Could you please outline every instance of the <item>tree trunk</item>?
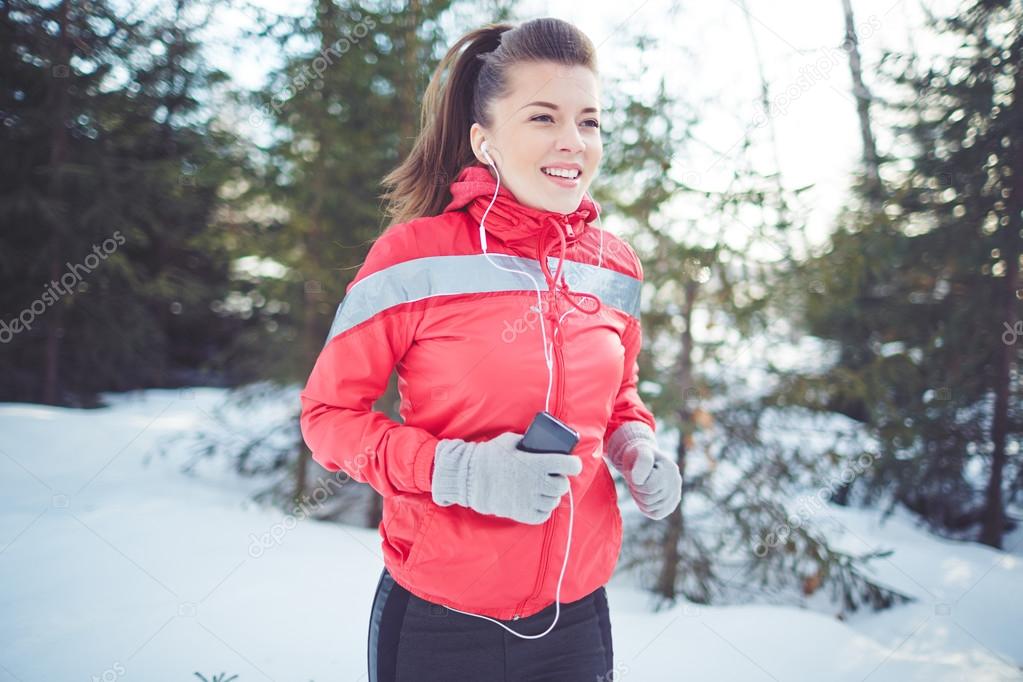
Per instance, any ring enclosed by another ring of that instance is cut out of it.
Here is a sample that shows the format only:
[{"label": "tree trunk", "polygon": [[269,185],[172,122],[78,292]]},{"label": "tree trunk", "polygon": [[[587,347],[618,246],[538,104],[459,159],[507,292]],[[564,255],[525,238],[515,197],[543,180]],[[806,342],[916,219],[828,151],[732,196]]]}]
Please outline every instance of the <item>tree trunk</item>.
[{"label": "tree trunk", "polygon": [[410,0],[405,16],[407,20],[405,38],[404,56],[406,65],[405,76],[401,90],[402,105],[401,110],[406,113],[399,121],[400,140],[398,153],[400,158],[405,158],[412,148],[416,137],[418,118],[411,113],[419,110],[416,86],[417,86],[419,41],[417,31],[421,9],[419,0]]},{"label": "tree trunk", "polygon": [[869,112],[871,96],[862,79],[862,68],[851,0],[842,0],[846,31],[843,46],[848,55],[853,89],[860,125],[862,148],[862,159],[865,175],[867,195],[873,211],[877,212],[881,210],[883,201],[883,191],[879,170],[879,160]]},{"label": "tree trunk", "polygon": [[[53,124],[51,129],[48,192],[50,200],[56,203],[60,200],[60,174],[68,153],[68,136],[65,124],[68,107],[68,82],[71,77],[70,67],[71,43],[68,32],[69,0],[62,0],[58,10],[58,32],[56,58],[51,66],[51,78],[54,82],[53,89]],[[44,374],[42,403],[57,404],[58,400],[60,328],[63,320],[62,302],[58,301],[47,319],[45,345]],[[52,225],[49,259],[49,270],[52,281],[59,279],[62,225]]]},{"label": "tree trunk", "polygon": [[308,472],[308,462],[311,456],[304,444],[300,439],[298,454],[295,464],[292,497],[292,503],[301,505],[307,484]]},{"label": "tree trunk", "polygon": [[[682,405],[677,414],[679,425],[679,441],[676,454],[678,465],[684,479],[686,464],[686,459],[689,447],[688,436],[692,429],[693,421],[692,403],[696,400],[692,370],[693,337],[691,332],[692,326],[692,314],[699,287],[697,282],[690,279],[684,285],[685,299],[682,310],[684,325],[678,368],[677,387],[684,399]],[[676,598],[678,569],[680,561],[679,546],[684,530],[684,519],[682,511],[684,500],[684,496],[678,506],[664,521],[667,525],[665,529],[661,550],[661,565],[655,588],[656,593],[672,601]]]},{"label": "tree trunk", "polygon": [[763,109],[773,157],[776,170],[775,177],[779,198],[784,202],[784,184],[775,125],[771,112],[770,90],[763,64],[763,60],[752,21],[752,17],[744,0],[740,0],[740,6],[745,16],[748,30],[750,35],[750,42],[756,58],[761,89],[761,105]]},{"label": "tree trunk", "polygon": [[[320,305],[325,293],[325,283],[318,278],[325,270],[319,261],[324,219],[323,213],[324,197],[327,190],[325,183],[326,174],[323,167],[325,152],[321,146],[317,163],[321,164],[313,176],[314,198],[309,211],[309,225],[303,236],[304,255],[313,277],[306,279],[303,285],[303,314],[302,325],[303,349],[306,365],[311,368],[323,347],[326,336],[320,325]],[[327,52],[335,39],[336,31],[335,20],[335,7],[332,0],[318,0],[317,5],[317,27],[321,40],[321,52]],[[304,444],[300,447],[294,471],[293,497],[300,500],[304,493],[308,478],[307,466],[312,454]],[[324,89],[330,86],[324,83]]]},{"label": "tree trunk", "polygon": [[[1013,343],[1001,342],[998,354],[998,368],[995,387],[995,402],[991,438],[993,446],[990,475],[986,490],[980,542],[1001,549],[1005,526],[1005,513],[1002,492],[1004,470],[1007,457],[1006,448],[1010,387],[1018,340],[1014,336]],[[1023,285],[1019,276],[1019,263],[1021,252],[1020,233],[1023,228],[1023,162],[1023,144],[1016,135],[1012,142],[1010,158],[1015,165],[1010,180],[1012,184],[1007,204],[1008,223],[1002,231],[1006,241],[1002,256],[1007,266],[1001,295],[1004,320],[1009,330],[1015,330],[1018,321],[1019,291],[1023,291]],[[1023,109],[1023,72],[1017,70],[1014,83],[1013,108]]]}]

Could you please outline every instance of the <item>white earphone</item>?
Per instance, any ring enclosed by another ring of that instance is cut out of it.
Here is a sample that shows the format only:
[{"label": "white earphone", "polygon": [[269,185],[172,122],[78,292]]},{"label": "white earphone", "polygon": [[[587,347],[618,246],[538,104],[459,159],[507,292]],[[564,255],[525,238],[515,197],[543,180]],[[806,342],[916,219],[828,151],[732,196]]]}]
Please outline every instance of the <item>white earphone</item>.
[{"label": "white earphone", "polygon": [[[556,609],[554,621],[544,632],[534,635],[526,635],[516,632],[499,621],[484,615],[470,613],[449,607],[445,607],[457,612],[492,621],[514,635],[523,639],[535,639],[545,636],[555,627],[560,615],[560,592],[569,557],[574,521],[574,500],[570,486],[568,492],[570,507],[568,538],[565,549],[565,556],[557,584],[555,600]],[[492,200],[483,215],[479,227],[481,244],[483,253],[491,264],[500,269],[526,275],[533,282],[537,297],[537,305],[532,309],[540,315],[542,311],[541,290],[536,280],[528,273],[522,270],[505,268],[493,261],[487,250],[486,234],[484,225],[486,217],[497,198],[500,186],[500,175],[494,162],[487,149],[487,141],[483,140],[480,150],[487,162],[494,170],[497,175],[497,184]],[[544,409],[548,411],[553,378],[553,349],[548,347],[546,329],[541,316],[540,323],[545,362],[548,372],[548,387]],[[598,267],[602,264],[603,233],[601,229]],[[561,320],[572,311],[571,307],[562,315]],[[597,215],[598,227],[600,224],[599,209]]]}]

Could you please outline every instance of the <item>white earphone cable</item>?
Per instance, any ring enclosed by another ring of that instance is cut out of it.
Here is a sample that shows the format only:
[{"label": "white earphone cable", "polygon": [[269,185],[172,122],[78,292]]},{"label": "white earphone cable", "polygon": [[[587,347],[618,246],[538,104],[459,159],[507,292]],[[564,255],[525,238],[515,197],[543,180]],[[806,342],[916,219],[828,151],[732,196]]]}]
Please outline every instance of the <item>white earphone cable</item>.
[{"label": "white earphone cable", "polygon": [[[479,226],[480,238],[483,253],[490,263],[502,270],[524,274],[532,281],[537,294],[537,306],[533,308],[539,315],[545,363],[548,371],[548,385],[544,409],[548,411],[553,377],[553,343],[548,347],[542,309],[542,301],[541,290],[535,278],[523,270],[506,268],[493,261],[487,250],[485,219],[496,200],[500,186],[500,174],[495,164],[484,147],[483,152],[485,157],[497,176],[497,183],[493,197],[483,215]],[[471,613],[450,607],[446,608],[463,614],[485,619],[497,624],[518,637],[525,639],[535,639],[545,636],[555,627],[560,615],[560,592],[570,553],[574,521],[574,500],[570,485],[568,491],[570,512],[569,516],[568,537],[565,549],[565,556],[557,583],[555,599],[556,610],[554,620],[544,632],[533,635],[526,635],[516,632],[499,621],[484,615]],[[600,231],[600,247],[598,255],[598,267],[602,264],[603,232],[601,227]],[[559,323],[573,309],[569,308],[559,319]],[[598,227],[600,224],[599,209],[597,215]],[[554,334],[559,333],[556,328]]]}]

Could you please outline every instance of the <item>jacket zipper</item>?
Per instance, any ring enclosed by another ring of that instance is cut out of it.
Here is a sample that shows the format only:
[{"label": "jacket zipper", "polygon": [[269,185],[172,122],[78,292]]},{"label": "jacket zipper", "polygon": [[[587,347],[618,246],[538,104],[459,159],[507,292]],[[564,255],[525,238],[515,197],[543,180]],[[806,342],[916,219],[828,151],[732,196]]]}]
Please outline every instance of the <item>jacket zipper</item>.
[{"label": "jacket zipper", "polygon": [[[549,555],[549,547],[557,520],[557,511],[560,507],[560,503],[550,518],[545,524],[545,531],[541,549],[541,560],[539,572],[531,594],[517,606],[512,620],[518,620],[526,604],[537,597],[542,587],[547,570]],[[551,411],[552,416],[559,418],[558,409],[562,403],[564,390],[563,355],[561,347],[553,343],[556,377],[556,384],[555,401]],[[563,336],[560,341],[564,342]]]}]

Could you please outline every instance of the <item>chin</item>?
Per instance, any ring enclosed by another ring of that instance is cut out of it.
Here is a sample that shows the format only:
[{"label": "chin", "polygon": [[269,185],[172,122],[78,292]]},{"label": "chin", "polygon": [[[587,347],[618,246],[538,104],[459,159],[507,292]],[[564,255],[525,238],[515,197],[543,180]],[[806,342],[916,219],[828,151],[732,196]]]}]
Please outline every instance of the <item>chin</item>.
[{"label": "chin", "polygon": [[578,208],[582,198],[582,194],[573,193],[571,196],[549,199],[542,203],[545,210],[564,214],[572,213]]}]

